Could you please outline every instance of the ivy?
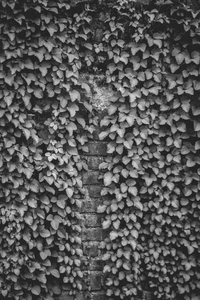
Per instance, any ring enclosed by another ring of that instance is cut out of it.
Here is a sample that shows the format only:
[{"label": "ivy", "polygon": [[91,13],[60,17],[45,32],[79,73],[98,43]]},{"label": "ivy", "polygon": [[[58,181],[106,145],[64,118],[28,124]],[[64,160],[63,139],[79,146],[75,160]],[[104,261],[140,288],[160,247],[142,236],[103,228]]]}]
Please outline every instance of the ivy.
[{"label": "ivy", "polygon": [[199,36],[198,31],[199,13],[183,5],[174,6],[169,2],[164,5],[152,7],[142,10],[136,7],[130,8],[130,13],[122,6],[115,15],[108,20],[108,28],[104,36],[104,46],[108,51],[107,81],[119,92],[118,100],[114,99],[108,109],[108,114],[101,122],[103,130],[99,137],[108,141],[107,149],[108,157],[100,167],[104,172],[103,179],[105,187],[102,193],[106,198],[104,205],[99,207],[99,212],[105,212],[104,228],[110,230],[110,234],[101,245],[104,250],[107,295],[109,299],[131,299],[142,294],[142,290],[149,290],[159,299],[197,299],[199,292],[198,278],[199,240],[196,231],[199,226],[198,201],[198,185],[199,115],[198,106],[199,91],[198,87],[199,69]]},{"label": "ivy", "polygon": [[[105,73],[107,83],[116,92],[100,125],[103,129],[99,137],[107,142],[107,159],[102,164],[104,188],[102,194],[106,200],[99,208],[99,212],[106,214],[102,226],[110,232],[101,245],[105,262],[106,292],[109,299],[132,299],[136,296],[141,296],[143,290],[148,290],[161,299],[198,299],[199,291],[199,212],[199,151],[200,111],[198,102],[200,89],[199,78],[199,29],[200,11],[195,12],[186,5],[166,1],[144,6],[131,1],[118,1],[111,9],[103,4],[70,6],[67,1],[2,1],[0,5],[1,16],[0,31],[0,87],[0,247],[0,290],[2,296],[18,300],[53,299],[66,289],[74,293],[82,289],[83,274],[81,270],[82,245],[78,211],[84,191],[80,174],[88,169],[80,155],[88,151],[87,142],[92,136],[96,120],[90,100],[85,95],[90,94],[90,85],[81,77],[81,73]],[[101,41],[96,41],[94,35],[95,19],[99,13],[103,14]]]},{"label": "ivy", "polygon": [[[2,296],[14,299],[47,299],[51,300],[61,293],[62,289],[70,288],[72,293],[82,289],[83,274],[80,268],[82,254],[80,217],[77,211],[81,204],[80,200],[84,192],[80,173],[86,168],[80,158],[80,153],[87,151],[86,143],[93,130],[91,113],[93,108],[90,103],[82,99],[82,95],[88,88],[87,84],[79,82],[79,73],[82,66],[79,50],[82,39],[86,40],[90,33],[84,24],[89,21],[72,14],[70,6],[62,1],[58,1],[49,3],[41,1],[27,1],[22,3],[18,1],[1,1],[1,43],[0,58],[1,62],[0,79],[1,90],[0,97],[0,147],[1,151],[0,160],[0,242],[0,288]],[[88,49],[88,44],[83,46]]]}]

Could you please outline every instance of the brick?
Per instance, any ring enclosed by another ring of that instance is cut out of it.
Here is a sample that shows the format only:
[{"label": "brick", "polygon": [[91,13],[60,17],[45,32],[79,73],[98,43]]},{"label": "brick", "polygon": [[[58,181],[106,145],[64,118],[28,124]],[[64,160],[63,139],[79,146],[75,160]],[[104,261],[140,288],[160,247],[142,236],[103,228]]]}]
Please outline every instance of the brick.
[{"label": "brick", "polygon": [[101,226],[101,215],[97,214],[93,214],[89,213],[91,214],[85,214],[83,215],[84,221],[84,226],[87,227],[97,227]]},{"label": "brick", "polygon": [[74,300],[74,296],[70,295],[69,296],[69,292],[63,292],[58,298],[58,300]]},{"label": "brick", "polygon": [[107,150],[106,148],[107,142],[99,142],[101,141],[97,142],[98,141],[94,142],[89,142],[87,145],[89,149],[89,152],[86,154],[89,155],[106,156],[107,154]]},{"label": "brick", "polygon": [[82,175],[83,184],[85,185],[89,185],[100,184],[100,182],[98,178],[99,176],[99,171],[86,171],[88,172],[84,172]]},{"label": "brick", "polygon": [[97,257],[100,253],[98,252],[100,252],[98,248],[99,244],[98,242],[84,242],[83,245],[83,254],[86,256],[93,257]]},{"label": "brick", "polygon": [[103,260],[99,259],[92,259],[90,262],[90,270],[97,271],[103,271],[103,266],[104,268],[105,262]]},{"label": "brick", "polygon": [[103,30],[98,28],[97,27],[95,34],[95,41],[99,43],[100,42],[102,41],[103,35]]},{"label": "brick", "polygon": [[153,299],[153,293],[148,291],[143,291],[143,299],[145,300],[149,300]]},{"label": "brick", "polygon": [[99,165],[104,161],[104,158],[100,156],[86,156],[81,158],[85,160],[87,164],[89,169],[92,170],[97,170],[99,169]]},{"label": "brick", "polygon": [[82,237],[83,241],[101,241],[102,239],[102,231],[103,231],[101,227],[97,227],[99,228],[84,228],[82,231]]},{"label": "brick", "polygon": [[96,293],[92,293],[92,300],[105,300],[107,298],[105,294],[106,293],[98,292],[94,292]]},{"label": "brick", "polygon": [[96,127],[94,131],[93,132],[93,139],[99,141],[99,135],[101,131],[101,128],[100,127]]},{"label": "brick", "polygon": [[92,295],[88,292],[78,292],[76,295],[76,300],[91,300],[92,299]]},{"label": "brick", "polygon": [[106,229],[102,230],[102,238],[103,240],[107,238],[109,236],[110,230],[111,229]]},{"label": "brick", "polygon": [[90,274],[90,283],[91,291],[101,290],[102,286],[102,272],[96,271],[91,271]]},{"label": "brick", "polygon": [[89,279],[88,273],[88,270],[84,270],[86,271],[83,271],[83,278],[81,282],[82,286],[82,290],[85,291],[89,290],[88,289]]},{"label": "brick", "polygon": [[149,5],[150,1],[151,0],[137,0],[138,3],[145,5]]},{"label": "brick", "polygon": [[70,290],[71,292],[72,288],[72,284],[70,283],[64,283],[63,285],[62,283],[62,288],[65,294],[65,291],[67,293],[68,291],[68,295]]},{"label": "brick", "polygon": [[102,204],[102,202],[99,198],[95,198],[95,199],[87,201],[83,201],[82,204],[81,208],[81,212],[92,213],[90,212],[95,212],[97,211],[97,207],[101,204]]},{"label": "brick", "polygon": [[89,197],[94,198],[99,198],[101,197],[101,193],[102,189],[103,189],[101,185],[93,186],[95,185],[89,185],[85,186],[85,189],[87,189]]},{"label": "brick", "polygon": [[81,271],[85,271],[89,270],[89,267],[90,263],[88,259],[88,257],[82,256],[80,260],[81,260],[81,264],[80,267]]}]

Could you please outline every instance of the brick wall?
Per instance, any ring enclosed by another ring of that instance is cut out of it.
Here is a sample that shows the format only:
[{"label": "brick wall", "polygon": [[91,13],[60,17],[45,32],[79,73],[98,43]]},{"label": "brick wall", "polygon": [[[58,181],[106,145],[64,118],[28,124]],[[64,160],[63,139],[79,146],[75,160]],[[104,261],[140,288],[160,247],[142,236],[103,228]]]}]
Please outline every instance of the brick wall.
[{"label": "brick wall", "polygon": [[98,179],[99,175],[99,164],[103,161],[106,154],[106,143],[99,140],[99,128],[96,128],[96,130],[94,133],[94,140],[88,144],[89,151],[87,155],[83,156],[82,158],[87,161],[88,166],[89,170],[83,174],[83,182],[86,192],[85,198],[83,202],[81,210],[82,218],[82,232],[83,250],[84,258],[86,261],[89,269],[85,272],[87,285],[86,286],[86,291],[82,293],[80,300],[83,300],[87,298],[94,300],[104,300],[103,283],[103,269],[104,265],[101,259],[101,251],[99,246],[100,242],[104,239],[105,233],[101,226],[102,222],[102,215],[97,213],[97,207],[101,204],[103,200],[101,196],[102,182]]},{"label": "brick wall", "polygon": [[104,300],[105,296],[103,279],[103,269],[104,265],[101,259],[101,251],[99,246],[101,241],[103,240],[106,234],[102,228],[102,215],[97,213],[97,208],[103,201],[101,196],[102,184],[98,178],[99,176],[99,164],[103,161],[106,154],[106,143],[99,140],[99,127],[97,126],[96,130],[93,134],[94,138],[88,145],[89,150],[87,155],[83,155],[82,159],[86,161],[89,168],[88,172],[83,172],[82,177],[85,190],[85,196],[82,200],[82,205],[80,209],[82,232],[82,247],[83,253],[82,262],[82,269],[84,274],[83,281],[83,291],[77,293],[76,297],[71,296],[69,295],[69,291],[64,291],[58,300],[72,300],[76,298],[76,300]]},{"label": "brick wall", "polygon": [[[105,262],[101,259],[102,255],[100,247],[101,241],[108,235],[108,231],[102,229],[102,225],[103,215],[97,212],[97,207],[103,203],[103,198],[101,195],[101,191],[103,187],[102,181],[98,179],[100,173],[99,168],[99,164],[104,161],[106,154],[106,142],[99,141],[100,126],[97,126],[93,136],[94,136],[93,141],[90,141],[88,145],[89,150],[87,155],[83,155],[81,158],[87,162],[89,169],[88,171],[82,174],[83,182],[85,190],[85,195],[83,200],[82,198],[82,205],[80,209],[82,232],[82,248],[83,252],[82,263],[82,269],[84,274],[83,281],[83,290],[77,293],[75,297],[70,295],[68,290],[62,293],[58,300],[106,300],[103,269]],[[152,294],[144,290],[142,300],[152,300]],[[140,298],[135,300],[141,300]]]},{"label": "brick wall", "polygon": [[[105,294],[104,273],[103,275],[104,262],[101,258],[102,256],[100,244],[108,234],[108,230],[103,230],[102,225],[103,215],[97,212],[97,207],[103,203],[103,199],[101,195],[101,191],[103,187],[103,183],[99,178],[100,173],[99,168],[99,164],[103,162],[106,156],[107,142],[102,141],[98,138],[101,131],[100,122],[109,104],[111,98],[115,97],[115,92],[108,86],[99,79],[99,75],[90,75],[85,73],[81,75],[80,80],[84,80],[92,89],[94,91],[83,96],[90,98],[95,108],[99,111],[97,124],[94,132],[93,133],[93,138],[88,142],[88,153],[81,156],[82,160],[86,161],[89,170],[82,173],[82,177],[85,193],[79,213],[81,214],[82,240],[82,248],[83,252],[82,263],[82,269],[84,274],[83,281],[83,290],[77,293],[75,297],[71,296],[68,289],[57,299],[60,300],[105,300],[106,298]],[[143,300],[151,300],[151,295],[147,292],[143,292]]]},{"label": "brick wall", "polygon": [[[186,0],[186,3],[191,6],[195,8],[195,9],[199,9],[200,7],[200,0]],[[72,0],[70,1],[71,5],[75,6],[79,3],[89,3],[93,1],[91,0]],[[97,3],[99,4],[106,3],[106,5],[112,6],[114,1],[116,0],[98,0]],[[136,0],[136,2],[144,5],[148,5],[152,2],[154,1],[152,0]]]},{"label": "brick wall", "polygon": [[[99,246],[101,242],[107,234],[102,228],[102,215],[97,213],[97,208],[103,201],[101,196],[102,182],[98,179],[99,175],[99,164],[104,161],[106,154],[106,143],[99,140],[100,126],[97,126],[93,136],[93,140],[89,142],[88,147],[89,147],[89,151],[87,155],[82,156],[82,160],[86,160],[89,168],[88,172],[82,173],[83,181],[86,193],[84,199],[82,199],[82,206],[80,210],[81,215],[82,237],[83,245],[82,243],[83,254],[82,263],[82,268],[84,272],[83,285],[83,291],[77,293],[76,300],[105,300],[104,281],[103,269],[104,263],[101,258],[102,253]],[[104,86],[101,94],[98,89],[96,94],[99,101],[104,98],[108,99],[110,96],[110,91],[106,90]],[[74,297],[69,295],[69,291],[65,291],[57,300],[75,300]],[[103,26],[100,28],[96,28],[96,33],[95,37],[98,42],[101,40],[103,30]],[[143,295],[143,299],[149,300],[152,298],[150,293],[144,291]],[[99,20],[103,24],[105,16],[102,12]],[[138,0],[139,3],[148,4],[150,0]],[[200,0],[190,0],[189,3],[195,3],[199,5]],[[71,0],[75,5],[80,2],[85,2],[82,0]],[[105,102],[99,106],[104,107]],[[90,75],[88,77],[90,82],[91,80]],[[101,113],[99,116],[99,122],[101,117]],[[84,74],[83,78],[85,78]]]}]

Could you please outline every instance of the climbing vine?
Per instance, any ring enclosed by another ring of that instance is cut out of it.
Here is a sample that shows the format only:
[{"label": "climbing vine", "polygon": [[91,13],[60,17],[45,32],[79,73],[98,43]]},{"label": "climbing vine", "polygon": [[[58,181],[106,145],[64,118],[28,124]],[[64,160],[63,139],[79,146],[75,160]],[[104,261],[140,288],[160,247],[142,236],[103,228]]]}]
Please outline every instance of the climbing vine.
[{"label": "climbing vine", "polygon": [[87,17],[83,13],[81,17],[70,10],[70,6],[62,1],[12,1],[1,1],[0,45],[1,43],[0,58],[1,63],[0,70],[0,150],[0,254],[0,292],[3,297],[23,300],[40,299],[52,300],[61,293],[61,289],[69,288],[71,292],[82,289],[82,282],[83,274],[80,268],[82,255],[81,234],[78,210],[81,204],[80,200],[84,192],[80,173],[88,167],[80,160],[80,153],[88,150],[86,143],[93,130],[91,118],[92,105],[81,97],[89,88],[87,84],[79,81],[79,72],[81,68],[80,47],[84,48],[83,42],[90,33]]},{"label": "climbing vine", "polygon": [[101,44],[108,50],[109,62],[106,73],[108,82],[120,93],[118,99],[114,99],[108,109],[108,114],[100,124],[105,128],[99,137],[108,141],[107,150],[108,154],[107,161],[100,166],[105,172],[103,178],[105,187],[102,194],[107,196],[104,205],[99,207],[99,212],[105,212],[104,229],[110,229],[110,235],[102,244],[104,252],[107,293],[109,299],[134,299],[135,295],[140,296],[144,289],[153,292],[157,299],[198,299],[199,291],[199,238],[197,233],[200,223],[198,210],[199,204],[199,93],[200,88],[199,81],[200,44],[199,33],[199,11],[196,12],[184,5],[173,6],[169,1],[162,6],[156,5],[144,11],[134,7],[128,12],[122,7],[116,14],[108,19],[108,27]]},{"label": "climbing vine", "polygon": [[101,123],[103,129],[100,137],[108,142],[107,148],[108,156],[102,165],[104,187],[102,194],[107,199],[98,211],[105,214],[103,227],[111,231],[101,246],[104,253],[107,294],[109,299],[134,299],[135,295],[140,296],[144,289],[153,292],[156,298],[197,300],[200,288],[199,283],[200,244],[198,232],[200,227],[199,209],[199,137],[200,127],[199,90],[200,40],[199,36],[200,11],[195,12],[184,4],[174,4],[169,1],[155,2],[148,6],[139,5],[133,1],[119,1],[110,8],[104,4],[85,4],[69,5],[67,1],[13,0],[8,1],[2,0],[0,4],[1,21],[0,26],[0,188],[0,290],[1,296],[19,300],[52,300],[66,289],[75,292],[82,289],[83,273],[81,269],[82,246],[78,212],[84,192],[80,173],[88,168],[81,158],[80,154],[87,151],[87,140],[91,138],[95,123],[95,116],[90,97],[90,87],[80,73],[105,73],[106,83],[116,92]]}]

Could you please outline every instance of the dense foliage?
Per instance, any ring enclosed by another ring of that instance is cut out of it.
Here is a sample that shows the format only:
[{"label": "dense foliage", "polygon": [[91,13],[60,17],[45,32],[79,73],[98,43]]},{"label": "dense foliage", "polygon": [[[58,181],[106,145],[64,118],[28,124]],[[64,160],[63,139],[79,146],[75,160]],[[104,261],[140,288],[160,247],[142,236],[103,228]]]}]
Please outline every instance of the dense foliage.
[{"label": "dense foliage", "polygon": [[105,172],[103,179],[106,187],[103,192],[107,199],[103,206],[99,206],[99,212],[105,212],[106,216],[103,226],[110,229],[110,235],[102,244],[104,252],[107,292],[109,299],[132,299],[144,289],[152,291],[158,299],[199,299],[200,289],[200,269],[200,241],[199,237],[200,219],[199,155],[200,151],[200,106],[199,102],[200,92],[200,11],[194,12],[188,7],[183,5],[173,6],[169,1],[161,6],[157,5],[146,10],[139,10],[134,7],[128,11],[123,7],[107,20],[108,28],[104,35],[102,46],[108,54],[107,81],[114,86],[119,93],[118,100],[114,99],[102,124],[105,128],[100,137],[108,140],[108,160],[100,166]]},{"label": "dense foliage", "polygon": [[90,125],[92,106],[83,98],[84,92],[89,90],[89,86],[79,80],[79,71],[81,67],[80,55],[86,38],[87,20],[69,11],[70,6],[62,1],[12,1],[3,0],[0,4],[1,19],[0,24],[0,141],[0,292],[1,296],[27,300],[36,299],[54,300],[61,291],[60,287],[80,291],[83,274],[80,269],[82,250],[80,234],[79,217],[77,212],[83,192],[81,176],[81,171],[88,167],[80,159],[80,151],[87,151],[85,144],[93,129]]},{"label": "dense foliage", "polygon": [[82,274],[80,266],[82,255],[78,209],[83,192],[80,172],[88,167],[80,160],[80,153],[87,150],[86,143],[92,132],[94,120],[91,105],[84,95],[89,93],[89,86],[79,75],[87,70],[92,73],[104,72],[107,82],[117,93],[108,109],[108,114],[102,121],[103,131],[100,138],[108,140],[108,157],[101,167],[105,172],[103,178],[105,187],[102,194],[107,196],[104,205],[99,207],[99,212],[105,212],[104,228],[110,228],[109,237],[101,244],[104,252],[107,294],[110,299],[132,299],[144,289],[153,291],[157,298],[197,300],[200,289],[199,279],[200,243],[198,231],[200,227],[199,204],[200,104],[200,77],[200,11],[194,12],[185,5],[173,4],[169,1],[155,3],[148,7],[139,6],[132,1],[120,1],[109,10],[106,5],[80,4],[71,7],[66,1],[20,0],[2,0],[0,4],[0,118],[0,292],[2,296],[22,300],[53,300],[61,291],[61,286],[75,291],[81,289]]}]

